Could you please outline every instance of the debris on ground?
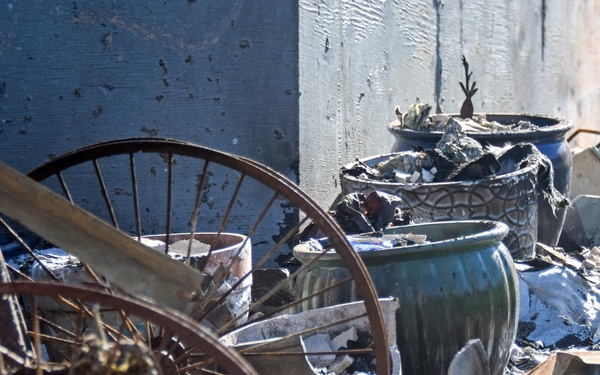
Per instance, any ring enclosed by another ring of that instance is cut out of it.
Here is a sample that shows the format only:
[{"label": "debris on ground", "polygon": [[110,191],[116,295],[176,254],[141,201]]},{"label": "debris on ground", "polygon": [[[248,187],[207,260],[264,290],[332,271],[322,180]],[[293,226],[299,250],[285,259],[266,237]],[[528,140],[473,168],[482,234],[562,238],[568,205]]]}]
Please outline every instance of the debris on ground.
[{"label": "debris on ground", "polygon": [[[505,375],[552,375],[597,373],[600,369],[600,241],[595,243],[585,242],[592,247],[583,246],[579,243],[570,243],[569,248],[553,247],[538,243],[536,259],[528,262],[517,262],[516,266],[519,276],[520,304],[519,328]],[[585,221],[597,221],[595,213],[580,218]]]},{"label": "debris on ground", "polygon": [[[248,358],[256,368],[268,369],[267,374],[283,373],[300,374],[312,373],[321,375],[330,374],[372,374],[375,367],[373,355],[349,354],[333,354],[336,350],[353,349],[363,347],[370,340],[369,323],[368,318],[362,314],[366,311],[363,302],[352,302],[333,306],[308,310],[298,313],[286,313],[264,320],[250,323],[226,334],[218,340],[239,350],[252,346],[269,351],[291,350],[290,345],[302,345],[306,352],[316,352],[320,353],[308,356],[308,366],[302,359],[306,356],[293,356],[301,359],[294,364],[288,363],[281,364],[280,357],[253,355]],[[383,319],[388,332],[388,342],[392,356],[392,375],[402,375],[400,357],[396,343],[396,314],[399,307],[399,300],[392,298],[380,298]],[[298,344],[281,342],[297,331],[307,331]],[[317,326],[323,328],[315,333],[312,328]],[[276,348],[267,346],[281,343]]]},{"label": "debris on ground", "polygon": [[[412,211],[401,198],[395,195],[382,192],[374,191],[366,195],[359,193],[353,193],[340,197],[334,204],[334,208],[328,212],[348,235],[382,231],[385,227],[392,226],[408,225],[412,223]],[[297,237],[297,242],[305,242],[317,238],[322,238],[323,234],[319,232],[317,228],[314,224],[310,223]]]},{"label": "debris on ground", "polygon": [[[285,268],[272,268],[270,269],[259,269],[254,272],[252,276],[253,279],[251,291],[253,308],[254,314],[268,314],[278,309],[291,303],[294,299],[294,290],[292,281],[290,279],[290,271]],[[260,304],[253,304],[257,301],[270,293],[272,294]],[[273,289],[282,282],[286,282],[285,286],[279,288],[273,293]],[[257,318],[258,316],[251,315],[250,319]]]},{"label": "debris on ground", "polygon": [[[6,262],[34,280],[39,281],[53,281],[55,276],[62,283],[74,284],[95,282],[89,272],[79,259],[60,248],[51,247],[46,249],[36,249],[35,252],[40,262],[33,260],[29,254],[25,254],[11,258]],[[238,278],[229,273],[211,298],[217,302],[223,295],[228,294],[226,299],[206,317],[207,326],[215,330],[231,320],[236,318],[236,325],[240,325],[247,321],[248,309],[251,302],[251,289],[249,285],[239,287],[228,293],[231,288],[238,282]],[[204,250],[210,248],[208,244],[195,241],[194,249],[200,252],[191,256],[191,267],[202,265],[202,259],[205,255]],[[181,252],[187,252],[188,240],[173,244],[175,249],[179,248],[180,252],[168,252],[172,258],[183,262],[186,258]],[[215,282],[221,279],[221,275],[215,274],[211,275],[205,274],[207,283],[203,290],[210,290],[215,287]],[[160,241],[144,239],[143,241],[146,245],[155,246],[158,251],[164,251],[164,242]],[[225,272],[224,266],[220,266],[217,271]]]}]

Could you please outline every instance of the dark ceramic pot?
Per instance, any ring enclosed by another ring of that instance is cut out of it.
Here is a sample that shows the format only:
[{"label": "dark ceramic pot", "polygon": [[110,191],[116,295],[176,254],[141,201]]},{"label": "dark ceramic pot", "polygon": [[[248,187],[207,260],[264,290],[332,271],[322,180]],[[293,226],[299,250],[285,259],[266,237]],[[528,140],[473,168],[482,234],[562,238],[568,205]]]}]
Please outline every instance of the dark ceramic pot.
[{"label": "dark ceramic pot", "polygon": [[402,152],[364,158],[347,165],[340,171],[340,179],[342,195],[358,192],[367,195],[372,191],[380,191],[400,196],[417,214],[426,216],[419,221],[437,221],[477,219],[498,221],[507,225],[510,231],[503,241],[515,260],[529,260],[534,258],[538,229],[537,169],[535,163],[516,170],[511,166],[510,172],[502,173],[503,169],[493,178],[468,181],[436,182],[427,183],[391,182],[360,178],[344,172],[353,169],[356,164],[365,164],[373,167],[383,161]]},{"label": "dark ceramic pot", "polygon": [[[546,155],[551,161],[554,171],[554,187],[566,197],[570,196],[572,158],[569,146],[565,139],[565,134],[572,128],[572,123],[568,120],[536,115],[498,114],[486,114],[486,120],[508,125],[524,121],[528,121],[537,126],[536,130],[505,133],[490,133],[480,132],[467,134],[478,141],[483,145],[501,147],[509,143],[515,144],[525,142],[534,144],[542,154]],[[538,207],[539,211],[538,220],[538,241],[553,246],[557,245],[564,222],[567,209],[558,209],[555,214],[552,208],[540,193]],[[443,132],[431,132],[410,130],[401,128],[397,120],[388,124],[388,129],[396,139],[391,151],[395,152],[412,150],[412,145],[422,147],[426,149],[433,148],[440,139]],[[456,115],[436,114],[434,119],[446,122],[448,118]]]},{"label": "dark ceramic pot", "polygon": [[[411,225],[386,229],[386,233],[402,233],[425,234],[430,242],[425,244],[359,253],[368,270],[380,297],[397,297],[401,305],[396,315],[396,329],[397,341],[401,356],[403,374],[446,374],[453,356],[471,339],[480,339],[486,351],[491,368],[491,374],[501,375],[508,361],[511,346],[516,336],[519,304],[518,280],[513,261],[502,240],[509,230],[504,224],[490,221],[454,221]],[[298,276],[296,284],[297,297],[302,298],[348,277],[349,273],[338,255],[334,251],[320,258]],[[310,309],[351,301],[358,297],[350,284],[344,291],[339,288],[304,302],[300,307]],[[310,251],[307,245],[299,245],[294,248],[295,257],[305,264],[312,260],[318,253]]]}]

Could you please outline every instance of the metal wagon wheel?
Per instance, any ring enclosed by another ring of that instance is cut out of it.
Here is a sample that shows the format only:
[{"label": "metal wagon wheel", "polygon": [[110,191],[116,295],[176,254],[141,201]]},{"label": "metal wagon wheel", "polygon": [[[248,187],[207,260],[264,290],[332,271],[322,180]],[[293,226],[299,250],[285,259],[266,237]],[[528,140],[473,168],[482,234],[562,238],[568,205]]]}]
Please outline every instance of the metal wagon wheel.
[{"label": "metal wagon wheel", "polygon": [[[13,297],[21,301],[26,308],[24,314],[27,318],[29,329],[28,334],[34,350],[21,354],[10,350],[12,343],[6,342],[6,337],[0,336],[0,371],[4,374],[75,374],[79,373],[96,374],[190,374],[223,373],[242,375],[257,373],[235,350],[222,344],[207,330],[187,316],[172,309],[132,296],[110,294],[98,288],[51,283],[13,282],[0,284],[0,295],[4,298]],[[40,306],[51,307],[57,312],[53,315],[41,314]],[[80,335],[85,330],[85,336]]]},{"label": "metal wagon wheel", "polygon": [[[195,319],[211,326],[220,337],[249,324],[246,320],[251,315],[253,323],[283,312],[295,311],[306,299],[317,298],[335,288],[351,288],[364,302],[366,313],[350,319],[368,318],[371,334],[369,340],[363,340],[360,347],[338,353],[356,353],[374,356],[377,374],[390,374],[390,360],[387,336],[377,295],[366,268],[335,221],[299,188],[282,175],[254,161],[182,141],[160,138],[135,138],[104,142],[79,149],[60,156],[30,172],[28,176],[63,194],[72,203],[107,221],[120,230],[140,239],[147,235],[160,233],[166,244],[165,252],[170,253],[170,244],[174,238],[194,238],[199,233],[214,233],[207,256],[201,257],[195,268],[206,273],[210,259],[218,254],[219,240],[228,233],[244,233],[246,237],[241,248],[251,239],[255,262],[247,269],[232,277],[235,261],[242,257],[238,254],[230,255],[230,261],[220,264],[209,286],[202,290],[203,296],[191,314]],[[211,320],[233,294],[249,283],[258,270],[280,264],[293,245],[293,241],[307,223],[312,223],[336,250],[350,271],[351,277],[301,300],[288,300],[281,306],[262,315],[254,313],[280,292],[290,287],[288,282],[311,265],[306,264],[291,272],[290,278],[279,282],[270,291],[224,321],[215,322]],[[315,326],[310,329],[303,328],[294,335],[307,336],[327,327]],[[243,355],[253,356],[252,348],[245,348]],[[221,286],[228,282],[225,293]],[[156,217],[164,217],[163,221],[156,221]],[[193,246],[189,240],[188,251]],[[186,257],[186,263],[193,257]]]}]

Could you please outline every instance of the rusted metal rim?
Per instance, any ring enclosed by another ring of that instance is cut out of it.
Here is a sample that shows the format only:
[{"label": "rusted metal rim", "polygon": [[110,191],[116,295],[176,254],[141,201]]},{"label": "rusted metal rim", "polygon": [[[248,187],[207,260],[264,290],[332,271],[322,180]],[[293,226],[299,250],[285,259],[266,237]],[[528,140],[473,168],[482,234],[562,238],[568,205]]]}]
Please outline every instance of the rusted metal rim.
[{"label": "rusted metal rim", "polygon": [[600,135],[600,131],[591,129],[579,128],[581,129],[578,129],[574,132],[567,138],[567,142],[569,142],[582,133],[587,134],[589,134]]},{"label": "rusted metal rim", "polygon": [[259,163],[252,160],[190,143],[172,139],[160,138],[128,138],[99,143],[72,151],[60,156],[28,173],[29,177],[37,181],[41,181],[63,170],[82,163],[94,161],[107,155],[147,153],[148,152],[187,156],[201,159],[240,171],[271,188],[305,213],[329,239],[350,271],[356,288],[365,304],[370,326],[377,373],[387,375],[390,371],[390,355],[382,311],[378,302],[377,293],[364,264],[346,238],[344,233],[331,216],[325,212],[305,193],[295,184],[279,173]]},{"label": "rusted metal rim", "polygon": [[253,367],[236,351],[222,344],[212,334],[199,324],[180,312],[139,298],[122,294],[117,295],[109,294],[97,288],[54,283],[30,282],[13,282],[9,283],[0,283],[0,295],[5,296],[11,295],[22,296],[39,296],[59,298],[72,298],[84,303],[98,303],[105,307],[123,311],[127,314],[134,314],[164,328],[180,340],[209,355],[219,367],[231,374],[257,374]]}]

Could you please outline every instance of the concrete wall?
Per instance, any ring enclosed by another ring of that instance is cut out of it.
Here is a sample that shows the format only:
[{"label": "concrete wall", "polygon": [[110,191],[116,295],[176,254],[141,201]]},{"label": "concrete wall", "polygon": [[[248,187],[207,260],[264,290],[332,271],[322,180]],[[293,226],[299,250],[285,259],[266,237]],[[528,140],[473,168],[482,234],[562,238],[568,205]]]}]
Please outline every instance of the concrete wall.
[{"label": "concrete wall", "polygon": [[[254,159],[279,171],[294,181],[298,180],[299,149],[298,142],[298,8],[296,2],[251,1],[247,0],[113,1],[80,0],[72,1],[13,0],[0,3],[0,161],[22,172],[27,172],[57,155],[95,142],[119,138],[155,136],[176,138]],[[165,186],[164,179],[140,187],[144,226],[152,233],[164,233],[165,211],[152,200],[153,189]],[[297,215],[291,208],[281,207],[279,215],[273,214],[262,233],[267,238],[252,238],[255,244],[278,240],[281,232],[286,233],[287,217]],[[190,188],[172,198],[180,216],[192,211],[194,185],[198,170],[174,180],[188,179]],[[131,198],[125,185],[116,184],[112,192],[117,206],[131,206]],[[256,190],[237,200],[250,209],[263,209],[256,201]],[[95,184],[87,184],[83,176],[78,176],[72,191],[98,190]],[[183,232],[189,229],[189,216],[172,229]],[[121,223],[121,228],[132,229],[134,223]],[[256,257],[262,256],[258,246],[254,248]],[[78,205],[89,203],[76,199]],[[242,216],[238,223],[247,224]]]},{"label": "concrete wall", "polygon": [[84,0],[72,1],[15,1],[0,4],[0,160],[25,172],[57,154],[98,141],[123,137],[156,135],[181,139],[250,157],[273,167],[296,180],[298,159],[297,5],[292,2],[271,3],[242,0],[121,2]]},{"label": "concrete wall", "polygon": [[[397,104],[404,110],[418,98],[433,105],[435,112],[458,113],[464,97],[458,82],[465,80],[460,56],[466,56],[479,89],[473,100],[475,112],[532,113],[563,117],[572,120],[575,126],[600,130],[596,120],[600,114],[600,49],[597,44],[600,39],[600,4],[593,1],[507,1],[503,0],[485,1],[466,0],[452,1],[366,1],[312,1],[300,0],[300,90],[301,186],[315,196],[324,206],[331,204],[339,190],[337,172],[342,165],[359,157],[389,152],[394,138],[387,132],[386,124],[395,119],[394,108]],[[600,137],[576,137],[583,148],[600,142]]]}]

